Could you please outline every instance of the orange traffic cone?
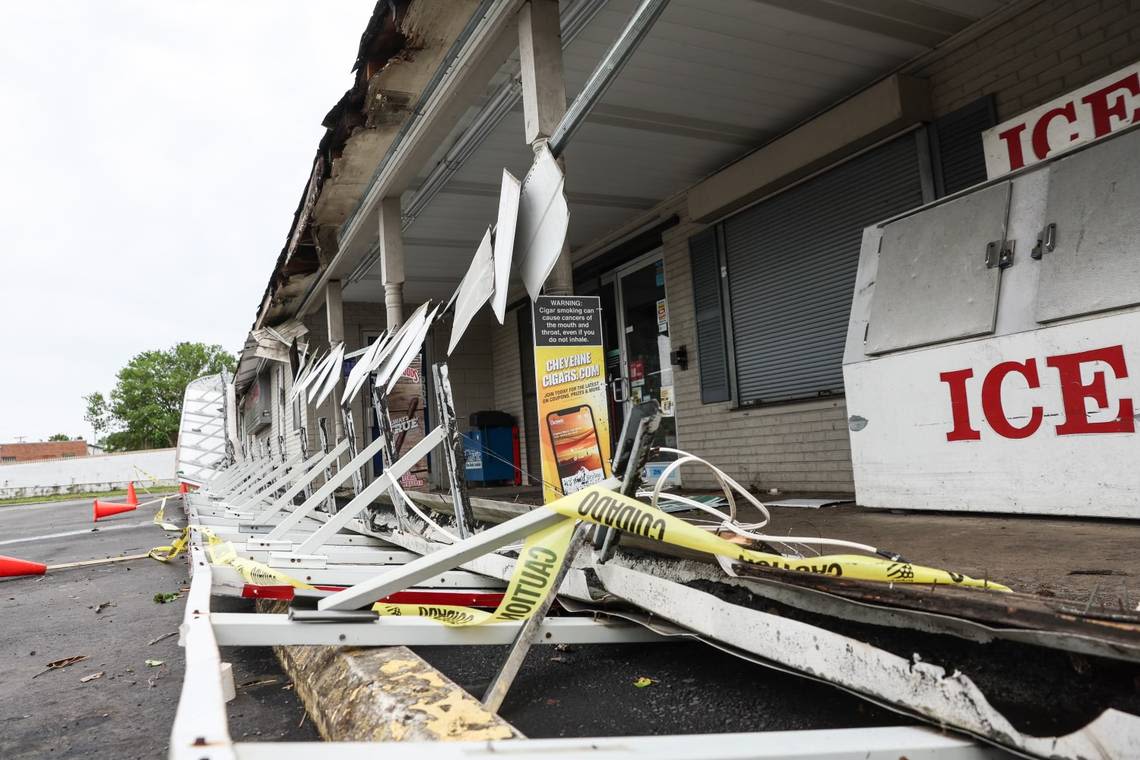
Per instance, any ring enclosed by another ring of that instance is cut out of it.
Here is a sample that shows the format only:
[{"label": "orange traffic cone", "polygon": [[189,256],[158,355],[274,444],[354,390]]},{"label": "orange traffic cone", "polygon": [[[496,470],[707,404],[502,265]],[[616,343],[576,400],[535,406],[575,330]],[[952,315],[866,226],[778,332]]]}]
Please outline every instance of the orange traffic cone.
[{"label": "orange traffic cone", "polygon": [[136,494],[133,482],[128,482],[128,488],[127,499],[126,503],[133,506],[137,506],[139,502]]},{"label": "orange traffic cone", "polygon": [[119,504],[97,500],[94,501],[94,517],[93,521],[97,521],[103,518],[126,512],[137,510],[137,505],[133,504]]},{"label": "orange traffic cone", "polygon": [[0,577],[14,577],[36,575],[43,575],[47,569],[46,565],[40,563],[22,560],[4,556],[0,556]]}]

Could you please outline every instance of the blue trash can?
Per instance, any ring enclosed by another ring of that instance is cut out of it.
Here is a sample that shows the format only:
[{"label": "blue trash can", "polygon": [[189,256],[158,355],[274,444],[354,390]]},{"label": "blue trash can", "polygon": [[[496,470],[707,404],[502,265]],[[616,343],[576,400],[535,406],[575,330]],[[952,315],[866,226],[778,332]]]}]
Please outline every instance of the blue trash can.
[{"label": "blue trash can", "polygon": [[517,427],[512,415],[499,411],[479,411],[471,414],[469,418],[470,432],[464,434],[464,444],[466,456],[465,474],[469,483],[485,485],[505,485],[521,483],[521,466]]}]

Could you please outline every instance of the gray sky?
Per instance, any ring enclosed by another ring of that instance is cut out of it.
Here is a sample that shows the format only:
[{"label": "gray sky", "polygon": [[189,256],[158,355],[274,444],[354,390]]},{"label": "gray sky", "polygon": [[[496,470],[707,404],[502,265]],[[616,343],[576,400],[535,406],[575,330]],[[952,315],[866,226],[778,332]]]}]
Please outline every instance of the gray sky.
[{"label": "gray sky", "polygon": [[4,238],[0,254],[0,441],[39,440],[57,432],[90,437],[80,396],[95,390],[110,391],[118,369],[139,351],[166,348],[182,340],[218,343],[234,353],[240,348],[285,237],[322,133],[320,121],[352,82],[350,70],[374,0],[129,0],[15,2],[0,1],[4,43],[0,48],[0,144],[4,149],[0,209]]}]

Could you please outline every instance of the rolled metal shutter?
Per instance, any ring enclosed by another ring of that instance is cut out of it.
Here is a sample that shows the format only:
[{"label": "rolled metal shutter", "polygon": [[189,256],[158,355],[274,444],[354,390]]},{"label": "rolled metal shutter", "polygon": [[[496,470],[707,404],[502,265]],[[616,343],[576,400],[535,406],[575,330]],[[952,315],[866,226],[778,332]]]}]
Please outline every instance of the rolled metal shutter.
[{"label": "rolled metal shutter", "polygon": [[723,222],[733,331],[738,403],[747,404],[829,395],[843,391],[841,365],[863,228],[923,203],[916,137],[912,133],[866,153],[732,217]]},{"label": "rolled metal shutter", "polygon": [[957,110],[938,118],[932,125],[931,134],[935,186],[939,197],[953,193],[984,181],[987,177],[982,136],[983,131],[997,124],[993,95],[986,95]]},{"label": "rolled metal shutter", "polygon": [[724,316],[720,283],[720,264],[717,246],[717,230],[714,226],[691,238],[689,242],[697,342],[697,354],[702,404],[727,401],[731,398],[725,338]]}]

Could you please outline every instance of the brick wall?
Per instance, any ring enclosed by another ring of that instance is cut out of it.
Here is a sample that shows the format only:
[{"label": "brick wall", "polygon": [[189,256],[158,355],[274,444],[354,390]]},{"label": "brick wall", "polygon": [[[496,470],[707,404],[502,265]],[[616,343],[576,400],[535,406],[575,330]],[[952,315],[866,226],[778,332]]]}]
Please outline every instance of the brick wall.
[{"label": "brick wall", "polygon": [[952,43],[919,59],[908,71],[918,76],[930,78],[934,112],[942,115],[987,94],[994,94],[999,120],[1011,118],[1140,59],[1140,3],[1135,0],[1038,0],[1021,3],[1009,10],[1011,18],[991,29],[965,34]]},{"label": "brick wall", "polygon": [[493,399],[493,408],[511,414],[515,419],[519,429],[522,470],[529,472],[526,440],[518,333],[518,310],[507,311],[503,326],[494,328],[490,338],[494,370]]},{"label": "brick wall", "polygon": [[[733,411],[730,403],[701,404],[688,240],[706,226],[690,222],[683,194],[650,211],[647,218],[677,215],[681,222],[666,232],[663,239],[672,346],[688,345],[690,358],[689,369],[674,372],[679,446],[708,458],[741,482],[765,490],[853,493],[845,400],[838,398]],[[1001,23],[980,27],[916,61],[907,71],[930,79],[935,113],[940,116],[987,94],[994,94],[999,120],[1007,119],[1140,59],[1140,0],[1087,0],[1083,2],[1039,0],[1012,7]],[[683,473],[687,487],[711,487],[713,482],[694,468]]]},{"label": "brick wall", "polygon": [[87,456],[87,442],[80,440],[72,441],[52,441],[0,444],[0,461],[11,463],[50,459],[77,457]]}]

